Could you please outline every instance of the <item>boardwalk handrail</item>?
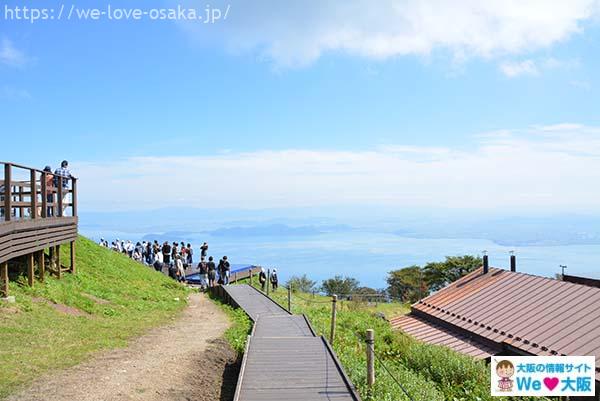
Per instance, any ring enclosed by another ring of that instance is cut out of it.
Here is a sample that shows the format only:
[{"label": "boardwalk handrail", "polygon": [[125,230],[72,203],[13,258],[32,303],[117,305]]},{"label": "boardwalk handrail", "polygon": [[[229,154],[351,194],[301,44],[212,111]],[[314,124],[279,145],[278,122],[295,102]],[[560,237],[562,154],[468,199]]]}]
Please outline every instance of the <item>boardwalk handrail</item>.
[{"label": "boardwalk handrail", "polygon": [[[0,162],[4,174],[0,178],[0,223],[16,220],[65,217],[68,209],[70,209],[70,216],[77,217],[77,179],[73,177],[65,178],[39,169],[8,162]],[[15,169],[24,170],[28,173],[25,178],[15,179]],[[71,189],[64,183],[64,179],[72,181]],[[58,185],[54,185],[54,180],[49,180],[50,176],[55,177]]]}]

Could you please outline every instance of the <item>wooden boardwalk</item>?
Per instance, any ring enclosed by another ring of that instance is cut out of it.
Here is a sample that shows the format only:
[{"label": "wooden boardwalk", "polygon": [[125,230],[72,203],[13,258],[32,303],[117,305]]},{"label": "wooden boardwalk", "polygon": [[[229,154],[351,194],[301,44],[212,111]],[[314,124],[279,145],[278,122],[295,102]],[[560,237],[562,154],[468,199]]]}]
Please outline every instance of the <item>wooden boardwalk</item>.
[{"label": "wooden boardwalk", "polygon": [[315,400],[360,401],[360,398],[342,368],[333,351],[325,339],[316,335],[306,317],[302,315],[293,315],[259,291],[248,285],[232,285],[220,287],[231,302],[244,309],[255,323],[251,336],[249,336],[237,386],[234,401],[311,401]]}]

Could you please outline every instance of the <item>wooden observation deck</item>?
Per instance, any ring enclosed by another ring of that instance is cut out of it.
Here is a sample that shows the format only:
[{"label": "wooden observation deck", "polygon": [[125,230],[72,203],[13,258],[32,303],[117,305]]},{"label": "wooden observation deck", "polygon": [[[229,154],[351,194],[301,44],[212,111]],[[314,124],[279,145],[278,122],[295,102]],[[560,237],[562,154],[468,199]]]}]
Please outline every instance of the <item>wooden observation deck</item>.
[{"label": "wooden observation deck", "polygon": [[[12,163],[0,162],[0,175],[0,200],[0,296],[7,297],[9,276],[18,275],[26,268],[29,286],[34,284],[36,269],[39,279],[43,281],[46,270],[60,278],[61,274],[66,271],[75,272],[75,242],[78,233],[77,202],[77,180],[70,177],[66,183],[63,177],[57,176],[54,180],[54,174]],[[70,244],[70,266],[66,267],[60,264],[60,245]]]}]

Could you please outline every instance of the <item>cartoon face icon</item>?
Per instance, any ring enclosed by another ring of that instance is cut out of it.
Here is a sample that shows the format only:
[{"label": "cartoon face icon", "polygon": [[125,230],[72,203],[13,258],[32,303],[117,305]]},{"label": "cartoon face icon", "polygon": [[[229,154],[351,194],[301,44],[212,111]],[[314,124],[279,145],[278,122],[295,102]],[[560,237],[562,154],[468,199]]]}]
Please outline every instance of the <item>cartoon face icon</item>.
[{"label": "cartoon face icon", "polygon": [[496,369],[498,377],[505,378],[510,378],[514,373],[514,368],[513,364],[509,361],[505,360],[498,362]]}]

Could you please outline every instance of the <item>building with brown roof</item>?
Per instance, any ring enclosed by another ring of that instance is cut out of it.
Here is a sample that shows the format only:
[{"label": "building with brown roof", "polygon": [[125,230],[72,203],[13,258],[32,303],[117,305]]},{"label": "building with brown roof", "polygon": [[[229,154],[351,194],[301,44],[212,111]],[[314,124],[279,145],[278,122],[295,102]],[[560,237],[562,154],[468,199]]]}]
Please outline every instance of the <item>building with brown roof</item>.
[{"label": "building with brown roof", "polygon": [[[496,268],[481,267],[442,289],[412,305],[410,314],[390,320],[392,326],[424,342],[445,346],[479,359],[486,359],[494,355],[594,355],[600,362],[600,288]],[[596,367],[596,389],[600,387],[600,369]]]}]

